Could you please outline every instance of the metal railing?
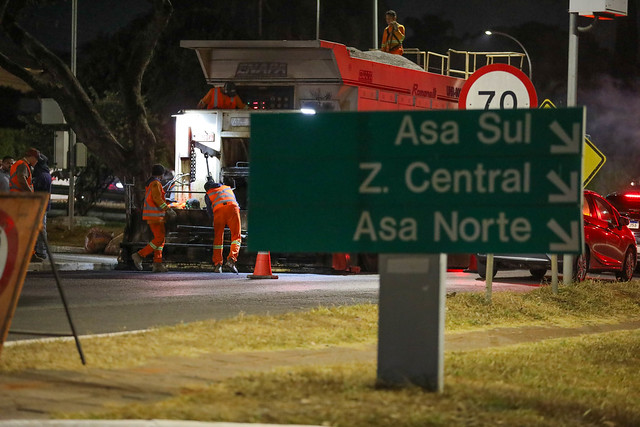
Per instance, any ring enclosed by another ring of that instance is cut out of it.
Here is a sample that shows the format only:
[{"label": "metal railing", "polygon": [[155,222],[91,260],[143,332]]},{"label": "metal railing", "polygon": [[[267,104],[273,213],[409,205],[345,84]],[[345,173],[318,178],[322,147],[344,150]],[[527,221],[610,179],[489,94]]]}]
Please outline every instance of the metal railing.
[{"label": "metal railing", "polygon": [[449,49],[446,55],[428,51],[426,53],[417,49],[405,49],[405,53],[421,55],[424,59],[423,64],[425,71],[431,72],[443,75],[467,79],[472,74],[480,67],[496,63],[504,63],[522,69],[525,57],[525,53],[511,52],[479,52],[461,51]]}]

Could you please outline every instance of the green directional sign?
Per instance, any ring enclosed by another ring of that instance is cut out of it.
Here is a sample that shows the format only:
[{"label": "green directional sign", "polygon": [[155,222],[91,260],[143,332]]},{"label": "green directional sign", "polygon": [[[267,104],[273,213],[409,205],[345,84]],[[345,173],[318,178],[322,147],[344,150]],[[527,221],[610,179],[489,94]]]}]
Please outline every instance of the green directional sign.
[{"label": "green directional sign", "polygon": [[249,195],[249,249],[294,252],[451,253],[455,252],[576,253],[582,249],[582,156],[584,132],[584,108],[569,109],[405,112],[357,112],[308,115],[294,113],[253,114],[251,118],[251,153]]}]

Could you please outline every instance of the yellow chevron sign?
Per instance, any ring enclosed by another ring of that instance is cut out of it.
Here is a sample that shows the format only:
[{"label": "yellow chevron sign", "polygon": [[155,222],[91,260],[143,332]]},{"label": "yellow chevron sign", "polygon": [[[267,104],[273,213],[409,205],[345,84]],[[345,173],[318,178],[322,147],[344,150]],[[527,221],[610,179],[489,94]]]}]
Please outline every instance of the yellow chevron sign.
[{"label": "yellow chevron sign", "polygon": [[[583,154],[584,152],[583,163],[583,183],[585,187],[588,184],[602,167],[606,161],[605,155],[585,136]],[[556,107],[549,99],[545,99],[541,104],[539,108],[543,108],[547,109]]]}]

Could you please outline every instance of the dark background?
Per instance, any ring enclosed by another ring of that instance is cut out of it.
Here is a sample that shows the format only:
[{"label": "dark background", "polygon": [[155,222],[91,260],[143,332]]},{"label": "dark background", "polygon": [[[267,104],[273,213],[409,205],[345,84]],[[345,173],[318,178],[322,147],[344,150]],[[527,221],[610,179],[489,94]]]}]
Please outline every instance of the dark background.
[{"label": "dark background", "polygon": [[[568,0],[485,0],[443,1],[396,0],[378,2],[378,43],[384,25],[384,11],[391,9],[398,11],[399,21],[407,27],[405,46],[443,53],[449,48],[477,51],[521,51],[517,44],[505,37],[483,35],[486,29],[502,31],[518,39],[526,48],[531,57],[534,83],[540,100],[549,99],[559,107],[566,105],[569,23]],[[145,76],[145,94],[155,125],[154,129],[169,151],[173,143],[173,122],[170,115],[182,109],[194,107],[207,88],[195,54],[179,47],[180,40],[197,39],[314,39],[316,32],[316,0],[230,0],[223,2],[208,0],[173,0],[174,13]],[[594,30],[580,35],[578,90],[578,104],[588,106],[587,130],[596,146],[607,156],[608,161],[589,187],[604,194],[616,190],[640,173],[639,147],[640,125],[638,19],[637,0],[629,0],[629,17],[598,23]],[[113,62],[118,50],[127,48],[127,41],[150,8],[145,0],[78,0],[78,77],[97,100],[117,91],[118,64]],[[351,0],[321,0],[320,38],[341,43],[364,50],[373,47],[373,1]],[[71,0],[53,0],[38,3],[26,10],[20,22],[67,62],[71,40]],[[11,90],[0,89],[0,127],[19,129],[25,126],[19,116],[24,113],[24,95]],[[580,17],[579,24],[585,26],[591,21]],[[259,26],[260,7],[263,22]]]}]

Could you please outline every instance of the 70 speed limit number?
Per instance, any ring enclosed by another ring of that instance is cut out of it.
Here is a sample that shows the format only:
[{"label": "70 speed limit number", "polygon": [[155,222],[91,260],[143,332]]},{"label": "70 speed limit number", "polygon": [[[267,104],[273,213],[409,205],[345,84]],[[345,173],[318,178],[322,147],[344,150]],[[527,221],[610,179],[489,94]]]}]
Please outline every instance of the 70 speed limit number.
[{"label": "70 speed limit number", "polygon": [[515,67],[505,64],[492,64],[483,67],[471,75],[463,87],[459,99],[459,109],[478,109],[483,110],[536,108],[538,103],[536,92],[531,81],[522,71]]}]

